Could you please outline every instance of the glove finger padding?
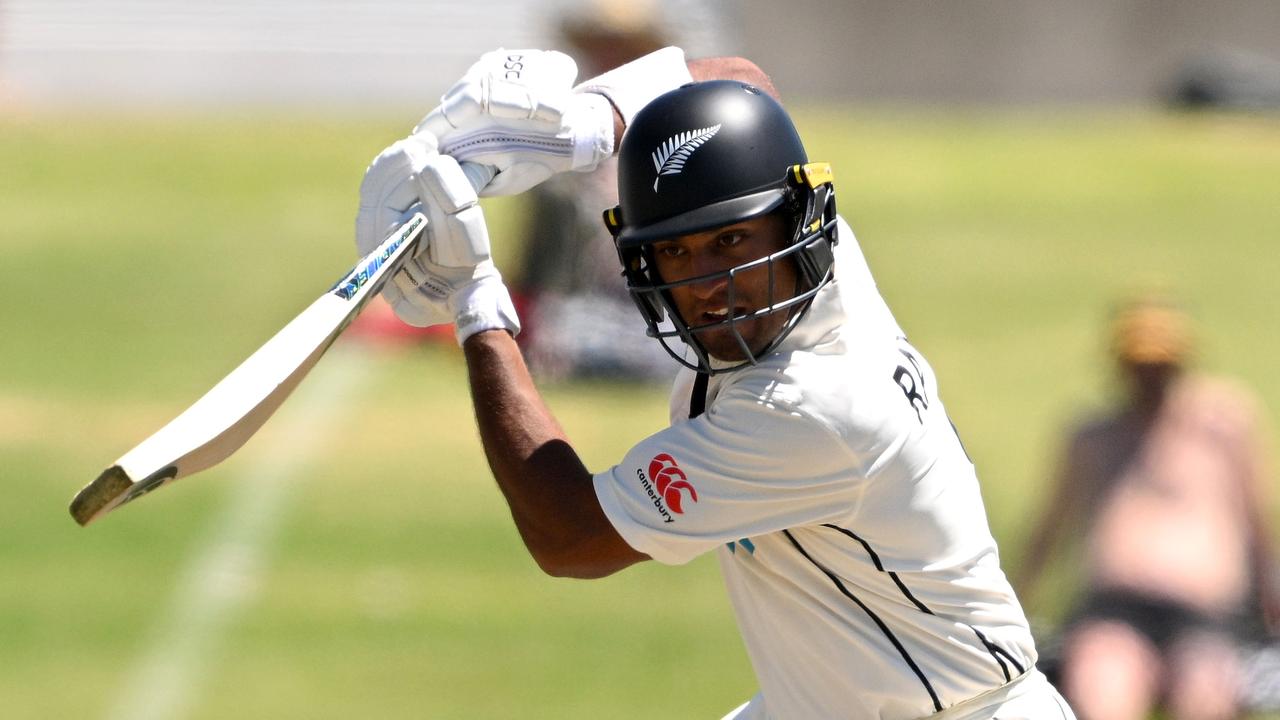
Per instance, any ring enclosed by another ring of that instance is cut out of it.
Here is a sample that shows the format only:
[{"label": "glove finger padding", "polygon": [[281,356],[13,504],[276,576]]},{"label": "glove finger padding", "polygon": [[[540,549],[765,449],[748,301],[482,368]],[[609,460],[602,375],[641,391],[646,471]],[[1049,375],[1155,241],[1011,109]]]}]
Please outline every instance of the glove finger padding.
[{"label": "glove finger padding", "polygon": [[471,267],[490,259],[490,244],[482,210],[477,203],[476,191],[456,160],[446,155],[434,155],[428,159],[416,175],[424,212],[428,217],[428,230],[431,239],[427,246],[428,259],[434,264],[450,268]]},{"label": "glove finger padding", "polygon": [[454,240],[448,243],[430,243],[428,250],[430,260],[437,265],[453,268],[470,267],[489,260],[491,256],[489,239],[482,209],[477,205],[446,216],[444,233]]},{"label": "glove finger padding", "polygon": [[[424,192],[417,173],[433,158],[438,157],[436,139],[431,134],[419,133],[397,141],[374,158],[366,172],[360,187],[360,205],[356,221],[356,242],[359,253],[366,254],[378,246],[386,236],[407,219],[415,210],[424,209],[419,201]],[[411,325],[422,327],[451,322],[452,316],[445,307],[445,296],[439,297],[435,307],[430,303],[423,303],[419,291],[420,283],[402,269],[384,286],[383,295],[401,320]],[[419,243],[418,254],[428,244],[425,240]]]},{"label": "glove finger padding", "polygon": [[490,256],[490,244],[482,210],[478,204],[475,186],[491,176],[489,170],[474,167],[470,177],[453,157],[438,154],[436,139],[423,131],[394,144],[374,159],[361,186],[361,205],[357,220],[357,241],[362,249],[375,247],[389,231],[415,210],[427,216],[426,234],[411,257],[382,290],[398,316],[409,325],[427,326],[453,322],[459,343],[479,331],[499,329],[518,334],[520,325],[509,295]]},{"label": "glove finger padding", "polygon": [[367,169],[360,187],[360,201],[356,224],[356,242],[359,253],[364,254],[374,249],[396,227],[404,220],[410,207],[419,200],[420,189],[412,179],[418,168],[436,153],[436,139],[429,134],[418,134],[396,142],[378,155]]},{"label": "glove finger padding", "polygon": [[525,50],[502,51],[502,73],[490,72],[488,111],[491,116],[532,120],[557,126],[565,109],[560,101],[564,96],[564,91],[571,90],[578,73],[576,64],[570,56],[557,51]]},{"label": "glove finger padding", "polygon": [[498,49],[484,54],[441,99],[441,104],[421,121],[414,132],[426,131],[443,138],[455,129],[475,125],[477,119],[484,116],[500,122],[506,120],[544,124],[550,129],[558,128],[564,110],[562,99],[571,88],[577,75],[576,63],[568,55],[555,51]]},{"label": "glove finger padding", "polygon": [[613,150],[613,110],[607,99],[597,94],[564,92],[561,99],[566,108],[557,126],[548,126],[533,121],[497,120],[487,116],[464,128],[458,129],[440,140],[440,152],[466,161],[497,168],[499,173],[479,194],[486,197],[518,194],[531,188],[560,172],[594,170]]},{"label": "glove finger padding", "polygon": [[426,115],[414,131],[431,133],[439,138],[439,152],[467,161],[494,167],[500,174],[479,193],[484,197],[519,194],[560,172],[592,169],[613,151],[613,110],[602,96],[575,94],[572,87],[577,75],[576,63],[569,56],[556,51],[499,49],[482,55],[462,79],[445,93],[439,106]]}]

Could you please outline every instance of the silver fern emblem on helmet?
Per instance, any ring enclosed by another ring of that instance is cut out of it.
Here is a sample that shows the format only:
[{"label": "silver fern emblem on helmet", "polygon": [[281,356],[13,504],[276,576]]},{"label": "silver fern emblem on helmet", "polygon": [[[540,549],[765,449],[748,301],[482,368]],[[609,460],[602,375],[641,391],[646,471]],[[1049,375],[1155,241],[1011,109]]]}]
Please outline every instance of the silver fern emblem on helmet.
[{"label": "silver fern emblem on helmet", "polygon": [[721,123],[711,127],[683,132],[673,136],[659,146],[652,154],[656,174],[653,191],[658,192],[658,184],[662,176],[679,174],[692,153],[713,137],[721,127]]}]

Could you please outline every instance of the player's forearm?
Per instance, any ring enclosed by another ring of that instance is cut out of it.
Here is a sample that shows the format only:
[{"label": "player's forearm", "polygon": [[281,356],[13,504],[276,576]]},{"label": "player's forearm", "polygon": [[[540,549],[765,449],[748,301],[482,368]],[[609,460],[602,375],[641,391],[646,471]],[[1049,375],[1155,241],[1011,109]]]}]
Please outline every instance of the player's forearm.
[{"label": "player's forearm", "polygon": [[769,76],[753,62],[741,57],[716,57],[689,60],[687,64],[693,79],[698,82],[710,80],[736,80],[753,85],[764,91],[775,99],[781,99]]},{"label": "player's forearm", "polygon": [[626,561],[608,548],[616,544],[616,535],[596,500],[591,477],[534,386],[514,339],[504,331],[489,331],[472,336],[464,344],[477,423],[491,470],[509,505],[515,523],[531,555],[547,573],[558,576],[601,577],[643,558],[638,555]]},{"label": "player's forearm", "polygon": [[[566,501],[582,489],[573,487],[590,483],[589,474],[569,445],[560,426],[545,406],[533,385],[514,340],[503,331],[473,335],[464,345],[477,424],[491,469],[509,505],[521,535],[536,557],[542,548],[558,544],[556,526],[548,520],[554,515],[548,502],[568,490]],[[556,486],[563,484],[571,486],[563,489]]]}]

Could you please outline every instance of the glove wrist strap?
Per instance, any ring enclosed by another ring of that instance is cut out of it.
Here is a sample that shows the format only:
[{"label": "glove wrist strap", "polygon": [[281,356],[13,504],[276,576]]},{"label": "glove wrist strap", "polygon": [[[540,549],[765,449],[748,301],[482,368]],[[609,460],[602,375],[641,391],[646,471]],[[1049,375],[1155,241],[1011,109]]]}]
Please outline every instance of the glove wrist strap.
[{"label": "glove wrist strap", "polygon": [[449,301],[455,312],[455,336],[460,347],[469,336],[486,330],[505,329],[515,336],[520,332],[520,323],[509,293],[499,275],[485,277],[459,290]]},{"label": "glove wrist strap", "polygon": [[692,81],[682,49],[672,46],[653,52],[580,84],[575,88],[575,92],[589,92],[605,96],[620,113],[625,126],[629,126],[638,111],[658,96]]},{"label": "glove wrist strap", "polygon": [[577,96],[577,106],[572,112],[572,117],[566,115],[565,126],[576,129],[573,138],[572,170],[586,172],[595,169],[601,161],[611,156],[615,147],[613,107],[606,97],[594,93],[584,93]]}]

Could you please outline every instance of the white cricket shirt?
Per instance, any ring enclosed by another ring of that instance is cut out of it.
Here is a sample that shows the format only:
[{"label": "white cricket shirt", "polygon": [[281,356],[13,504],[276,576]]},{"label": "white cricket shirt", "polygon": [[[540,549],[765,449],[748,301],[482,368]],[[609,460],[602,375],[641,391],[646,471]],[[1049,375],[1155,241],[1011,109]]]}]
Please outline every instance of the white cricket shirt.
[{"label": "white cricket shirt", "polygon": [[840,219],[835,280],[820,292],[803,320],[774,353],[755,366],[710,377],[705,413],[687,420],[694,372],[681,373],[673,389],[670,427],[638,443],[617,466],[595,476],[593,485],[605,513],[629,545],[661,562],[678,565],[714,548],[770,718],[921,718],[1001,686],[1034,667],[1036,655],[1028,624],[998,561],[975,473],[938,396],[936,378],[920,353],[911,347],[879,294],[851,229]]}]

